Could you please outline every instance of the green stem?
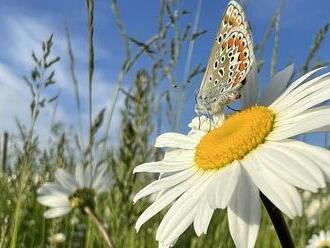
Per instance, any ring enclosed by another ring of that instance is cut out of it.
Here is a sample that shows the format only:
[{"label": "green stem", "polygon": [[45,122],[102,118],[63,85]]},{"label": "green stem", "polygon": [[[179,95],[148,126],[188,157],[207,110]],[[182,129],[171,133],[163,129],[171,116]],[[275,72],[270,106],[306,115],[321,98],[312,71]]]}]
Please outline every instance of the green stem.
[{"label": "green stem", "polygon": [[14,219],[13,228],[11,232],[11,237],[10,248],[14,248],[16,247],[18,232],[19,227],[20,223],[21,211],[21,196],[19,196],[19,198],[17,202],[15,210]]},{"label": "green stem", "polygon": [[109,248],[113,248],[115,247],[112,239],[110,234],[100,219],[96,214],[95,211],[88,207],[86,207],[85,206],[84,211],[90,218],[90,219],[95,225],[98,229],[104,240]]},{"label": "green stem", "polygon": [[282,247],[285,248],[295,248],[295,246],[289,229],[281,212],[265,195],[260,192],[260,197],[270,217]]},{"label": "green stem", "polygon": [[85,248],[93,247],[91,245],[92,241],[91,243],[92,237],[92,228],[91,221],[92,220],[88,219],[88,225],[86,233],[85,246]]},{"label": "green stem", "polygon": [[92,90],[94,71],[94,0],[86,0],[87,11],[88,15],[88,55],[89,59],[88,64],[89,62],[88,71],[88,91],[89,95],[88,99],[89,113],[89,123],[90,135],[89,139],[91,144],[92,134],[91,136],[92,118],[92,110],[93,112],[92,99],[93,94]]}]

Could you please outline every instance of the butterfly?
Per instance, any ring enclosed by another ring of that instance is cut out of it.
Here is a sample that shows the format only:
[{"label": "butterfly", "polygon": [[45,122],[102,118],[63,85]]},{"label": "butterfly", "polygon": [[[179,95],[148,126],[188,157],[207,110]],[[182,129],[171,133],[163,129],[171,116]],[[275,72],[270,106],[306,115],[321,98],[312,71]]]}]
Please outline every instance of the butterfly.
[{"label": "butterfly", "polygon": [[247,21],[242,7],[237,2],[232,0],[228,4],[225,11],[216,36],[202,81],[200,88],[196,96],[195,112],[199,115],[213,115],[223,112],[224,106],[239,98],[240,98],[240,90],[244,84],[251,67],[254,62],[253,43],[250,27]]}]

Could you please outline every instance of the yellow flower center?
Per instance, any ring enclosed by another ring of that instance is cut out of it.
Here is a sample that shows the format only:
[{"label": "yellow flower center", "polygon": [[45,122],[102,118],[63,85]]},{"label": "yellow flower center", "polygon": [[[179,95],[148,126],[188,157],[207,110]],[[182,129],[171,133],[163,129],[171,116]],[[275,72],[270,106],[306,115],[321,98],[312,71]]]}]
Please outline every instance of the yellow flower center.
[{"label": "yellow flower center", "polygon": [[330,240],[323,240],[318,244],[317,248],[329,248],[330,246]]},{"label": "yellow flower center", "polygon": [[265,138],[272,129],[275,115],[269,108],[261,106],[256,106],[234,114],[226,119],[222,126],[219,127],[212,130],[202,138],[196,148],[195,157],[195,162],[198,167],[205,170],[222,168],[228,165],[235,160],[241,160],[246,155],[260,144],[264,142]]}]

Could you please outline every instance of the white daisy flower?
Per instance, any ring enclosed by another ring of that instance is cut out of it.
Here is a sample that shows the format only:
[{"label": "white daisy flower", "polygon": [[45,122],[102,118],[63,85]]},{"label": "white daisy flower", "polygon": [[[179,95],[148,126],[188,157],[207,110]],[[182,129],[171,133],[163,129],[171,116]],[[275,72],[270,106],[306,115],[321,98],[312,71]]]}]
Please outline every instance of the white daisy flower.
[{"label": "white daisy flower", "polygon": [[48,238],[49,243],[52,245],[57,245],[61,243],[65,242],[66,238],[66,236],[62,233],[55,233],[57,234],[53,234],[49,237]]},{"label": "white daisy flower", "polygon": [[38,202],[51,208],[44,213],[45,218],[53,218],[62,216],[70,212],[71,209],[76,208],[82,208],[86,206],[94,208],[95,204],[95,197],[101,193],[109,190],[111,183],[111,177],[106,164],[97,167],[87,166],[85,170],[82,165],[77,165],[74,176],[65,170],[63,169],[58,169],[55,174],[56,182],[48,182],[43,184],[38,190]]},{"label": "white daisy flower", "polygon": [[310,240],[308,242],[308,246],[307,244],[306,248],[330,248],[330,231],[324,232],[326,231],[321,231],[319,234],[319,235],[314,234]]},{"label": "white daisy flower", "polygon": [[145,210],[136,222],[137,231],[148,220],[167,206],[173,203],[161,222],[156,235],[160,247],[172,247],[181,234],[192,224],[198,236],[206,232],[215,208],[227,209],[230,232],[236,247],[254,247],[259,229],[260,221],[260,191],[278,208],[290,218],[302,215],[302,200],[296,188],[315,192],[326,185],[330,180],[330,152],[323,148],[311,145],[292,139],[296,135],[313,132],[330,130],[330,107],[318,105],[330,98],[330,73],[306,81],[319,70],[312,71],[301,77],[287,87],[294,66],[290,66],[275,76],[257,102],[255,89],[257,88],[252,82],[248,82],[243,101],[246,105],[242,111],[233,114],[225,119],[220,115],[214,124],[205,118],[195,118],[190,125],[191,129],[188,135],[176,133],[166,133],[159,136],[154,143],[156,147],[167,148],[163,161],[147,163],[137,166],[133,172],[161,173],[161,177],[137,193],[134,199],[134,203],[143,197],[158,192],[157,199]]}]

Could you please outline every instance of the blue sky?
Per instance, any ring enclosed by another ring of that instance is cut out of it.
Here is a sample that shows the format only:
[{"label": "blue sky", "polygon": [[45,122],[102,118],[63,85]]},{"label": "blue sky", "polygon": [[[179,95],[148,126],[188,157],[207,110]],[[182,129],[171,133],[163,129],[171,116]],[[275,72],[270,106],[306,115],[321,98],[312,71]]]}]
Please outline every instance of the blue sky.
[{"label": "blue sky", "polygon": [[[87,124],[87,38],[85,1],[62,0],[54,1],[30,0],[0,0],[0,35],[1,39],[0,60],[0,85],[2,93],[0,99],[0,131],[6,130],[15,131],[14,119],[15,115],[23,122],[28,121],[29,97],[21,76],[29,73],[31,66],[30,54],[32,49],[38,50],[40,42],[48,37],[48,33],[55,32],[55,53],[63,58],[57,69],[57,78],[61,93],[59,105],[56,115],[56,119],[66,121],[76,126],[77,120],[72,84],[68,69],[64,23],[67,22],[70,27],[77,64],[77,72],[83,104],[83,118]],[[301,65],[306,58],[315,33],[321,26],[330,21],[330,0],[287,0],[281,20],[278,70],[293,62],[297,65]],[[96,0],[95,15],[96,70],[94,84],[94,112],[110,104],[115,80],[120,69],[124,53],[123,47],[115,25],[109,0]],[[143,0],[129,1],[118,1],[124,23],[130,36],[136,37],[140,40],[146,40],[156,31],[159,6],[159,1]],[[192,60],[192,67],[200,63],[204,66],[207,62],[212,41],[227,1],[203,0],[199,26],[199,30],[209,30],[196,42]],[[267,28],[271,17],[279,4],[278,0],[248,0],[246,13],[252,27],[254,39],[256,43],[260,42]],[[188,95],[188,99],[184,105],[184,114],[181,128],[185,131],[193,112],[193,100],[190,96],[199,86],[200,78],[196,78],[191,84]],[[52,119],[52,110],[50,109],[42,114],[38,131],[46,137],[49,132],[47,124]],[[266,49],[265,58],[266,62],[260,81],[265,82],[269,76],[270,67],[269,62],[272,47],[270,42]],[[182,5],[191,12],[186,18],[186,22],[192,23],[196,10],[197,0],[185,0]],[[330,53],[329,38],[327,38],[318,56],[324,60],[330,59]],[[183,62],[177,69],[177,79],[183,79]],[[113,124],[113,130],[118,129],[119,113],[117,110]],[[146,65],[146,61],[142,60],[134,69],[139,69]],[[169,82],[162,82],[162,88],[168,88],[172,90]],[[125,87],[129,86],[131,76],[124,81]],[[185,46],[181,54],[185,59],[187,50]],[[122,96],[119,101],[119,108],[123,101]]]}]

